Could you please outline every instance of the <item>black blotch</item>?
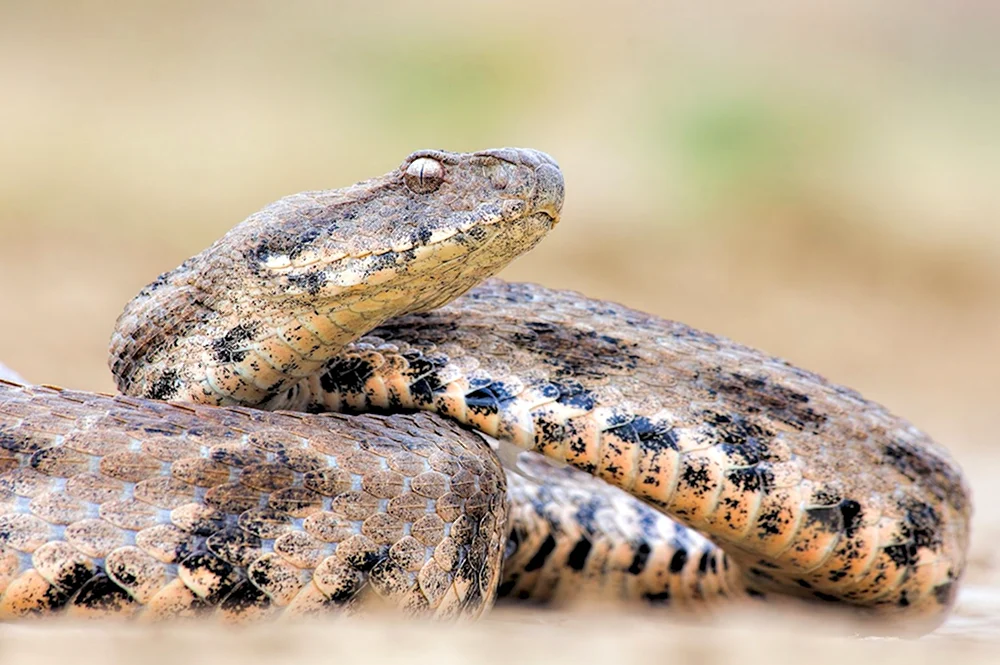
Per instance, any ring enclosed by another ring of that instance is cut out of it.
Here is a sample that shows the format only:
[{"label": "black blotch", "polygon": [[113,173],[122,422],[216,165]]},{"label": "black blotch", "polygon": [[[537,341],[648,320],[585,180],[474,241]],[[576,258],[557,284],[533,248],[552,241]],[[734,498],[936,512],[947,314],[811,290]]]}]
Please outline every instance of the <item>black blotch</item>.
[{"label": "black blotch", "polygon": [[762,476],[756,468],[738,468],[726,471],[726,476],[728,480],[735,488],[741,492],[748,493],[757,492],[763,488]]},{"label": "black blotch", "polygon": [[466,393],[465,398],[466,406],[475,413],[482,415],[487,415],[498,413],[504,409],[516,398],[502,382],[492,382]]},{"label": "black blotch", "polygon": [[703,459],[689,459],[685,465],[681,475],[682,480],[697,494],[703,494],[711,489],[711,477],[709,471],[709,463]]},{"label": "black blotch", "polygon": [[567,560],[568,566],[573,570],[578,571],[582,570],[586,562],[587,556],[589,555],[592,545],[588,537],[582,536],[577,542],[571,551]]},{"label": "black blotch", "polygon": [[212,577],[219,580],[218,586],[204,599],[211,604],[215,604],[232,590],[239,580],[239,574],[236,567],[210,552],[199,551],[192,554],[183,560],[180,565],[191,572],[192,577],[202,575],[206,572]]},{"label": "black blotch", "polygon": [[609,430],[613,430],[616,436],[629,443],[638,443],[643,449],[652,451],[671,450],[678,450],[676,435],[668,425],[652,421],[648,417],[639,415],[633,416],[616,415],[609,419]]},{"label": "black blotch", "polygon": [[234,614],[241,614],[252,608],[268,608],[271,604],[271,600],[266,594],[247,580],[242,580],[232,589],[219,605],[221,610]]},{"label": "black blotch", "polygon": [[167,400],[175,396],[179,388],[180,378],[178,372],[174,370],[165,370],[153,383],[145,393],[144,397],[155,400]]},{"label": "black blotch", "polygon": [[669,589],[664,589],[663,591],[652,593],[645,593],[642,598],[651,603],[658,604],[664,604],[670,601],[670,593]]},{"label": "black blotch", "polygon": [[648,543],[644,542],[639,545],[627,572],[633,575],[639,575],[644,569],[647,564],[651,552],[651,548]]},{"label": "black blotch", "polygon": [[422,356],[419,352],[411,351],[404,354],[404,357],[408,362],[411,379],[409,390],[415,402],[422,405],[427,405],[432,403],[436,395],[446,392],[447,386],[440,381],[439,372],[448,362],[443,358],[431,358]]},{"label": "black blotch", "polygon": [[673,554],[669,566],[670,573],[680,573],[685,566],[688,560],[688,555],[686,549],[679,549]]},{"label": "black blotch", "polygon": [[545,563],[548,557],[556,547],[556,541],[550,534],[541,545],[533,556],[524,567],[525,572],[529,572],[540,569]]},{"label": "black blotch", "polygon": [[487,236],[488,232],[486,228],[477,225],[469,228],[465,233],[469,237],[478,242],[482,242]]},{"label": "black blotch", "polygon": [[906,511],[906,531],[915,546],[928,548],[936,551],[941,544],[941,520],[936,510],[928,504],[915,500],[908,500],[901,503],[901,507]]},{"label": "black blotch", "polygon": [[581,383],[574,381],[564,381],[551,383],[559,392],[556,402],[569,407],[576,408],[586,411],[594,409],[596,405],[596,401],[593,396]]},{"label": "black blotch", "polygon": [[604,377],[610,371],[628,371],[636,368],[641,360],[631,350],[635,345],[610,335],[577,328],[571,325],[556,324],[544,321],[528,321],[523,324],[524,328],[510,338],[525,349],[538,356],[539,361],[552,367],[554,378],[573,378],[596,379]]},{"label": "black blotch", "polygon": [[813,594],[814,597],[825,602],[834,602],[832,603],[840,602],[840,599],[835,596],[822,592],[818,591],[814,591]]},{"label": "black blotch", "polygon": [[374,367],[365,359],[357,357],[339,357],[330,362],[320,378],[321,387],[328,393],[341,394],[361,393],[364,389],[364,385],[374,372]]},{"label": "black blotch", "polygon": [[709,567],[710,553],[707,551],[702,554],[699,560],[698,567],[698,571],[700,574],[704,574],[708,571]]},{"label": "black blotch", "polygon": [[516,579],[512,579],[504,582],[498,587],[498,598],[503,598],[508,597],[515,585],[517,580]]},{"label": "black blotch", "polygon": [[824,506],[807,509],[808,519],[821,523],[830,533],[843,533],[849,538],[854,537],[862,517],[862,510],[860,505],[857,501],[846,499],[833,506]]},{"label": "black blotch", "polygon": [[246,356],[249,351],[237,348],[253,337],[259,329],[259,323],[241,323],[231,329],[222,337],[212,342],[212,351],[217,362],[224,363],[241,362]]},{"label": "black blotch", "polygon": [[388,547],[382,547],[379,551],[375,552],[367,551],[358,552],[351,554],[346,557],[345,562],[357,570],[364,572],[370,572],[378,562],[386,558],[388,551]]},{"label": "black blotch", "polygon": [[861,506],[857,501],[846,499],[839,502],[838,507],[842,516],[845,535],[849,538],[853,537],[856,533],[861,521],[863,514]]},{"label": "black blotch", "polygon": [[102,573],[91,577],[81,586],[79,591],[73,599],[72,604],[94,610],[107,611],[113,613],[119,611],[128,606],[136,604],[129,594],[106,575]]},{"label": "black blotch", "polygon": [[518,529],[512,529],[505,547],[504,559],[507,559],[517,552],[522,542],[522,537]]},{"label": "black blotch", "polygon": [[954,586],[952,582],[947,582],[936,587],[935,586],[934,592],[935,598],[939,604],[946,606],[950,605],[953,599],[954,590]]}]

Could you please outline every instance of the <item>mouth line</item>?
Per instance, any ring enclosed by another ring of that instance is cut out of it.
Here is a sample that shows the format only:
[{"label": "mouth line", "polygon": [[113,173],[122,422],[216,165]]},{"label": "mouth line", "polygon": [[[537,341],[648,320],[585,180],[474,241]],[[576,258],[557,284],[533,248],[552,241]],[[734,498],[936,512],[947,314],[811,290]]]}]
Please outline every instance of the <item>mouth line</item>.
[{"label": "mouth line", "polygon": [[[437,246],[461,234],[468,235],[473,228],[490,227],[514,223],[534,217],[547,221],[551,229],[558,225],[558,218],[550,212],[543,210],[537,210],[514,219],[506,220],[499,216],[486,220],[479,220],[467,226],[450,228],[447,233],[421,244],[413,243],[383,248],[383,251],[375,250],[354,254],[329,252],[323,257],[320,252],[308,261],[296,261],[285,258],[284,265],[267,266],[269,272],[274,275],[290,275],[305,271],[315,270],[319,265],[327,268],[353,260],[362,260],[372,256],[399,255],[411,251]],[[300,255],[308,255],[308,252],[304,252]]]}]

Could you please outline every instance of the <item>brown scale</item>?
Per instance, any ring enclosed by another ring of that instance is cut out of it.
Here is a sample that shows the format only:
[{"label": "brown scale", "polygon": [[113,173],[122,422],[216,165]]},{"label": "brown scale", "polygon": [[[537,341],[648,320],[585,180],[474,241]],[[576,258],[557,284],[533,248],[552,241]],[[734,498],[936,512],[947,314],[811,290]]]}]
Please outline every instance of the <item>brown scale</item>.
[{"label": "brown scale", "polygon": [[[0,382],[0,446],[18,463],[0,474],[5,510],[0,516],[0,618],[60,612],[83,616],[130,616],[148,619],[214,613],[229,620],[314,613],[338,607],[364,608],[363,600],[412,613],[477,615],[493,602],[507,524],[504,475],[488,447],[472,435],[423,415],[351,418],[212,411],[212,407],[182,408],[46,388],[30,388]],[[211,457],[158,459],[131,443],[153,428],[177,430],[177,449],[189,455],[203,445]],[[46,408],[61,412],[57,434],[44,430]],[[198,427],[205,418],[222,420],[234,429],[223,432]],[[100,440],[107,429],[107,446],[79,445]],[[206,490],[204,503],[196,498],[199,488]],[[17,502],[28,501],[27,513]]]},{"label": "brown scale", "polygon": [[[356,403],[383,409],[394,405],[374,398],[387,393],[402,407],[434,410],[615,483],[728,550],[729,571],[740,571],[745,591],[796,596],[878,610],[878,617],[900,622],[892,630],[927,630],[941,621],[953,602],[968,545],[969,491],[959,469],[940,445],[882,407],[810,373],[738,344],[616,305],[542,287],[491,280],[437,311],[398,318],[348,347],[331,369],[377,353],[383,361],[369,362],[350,390],[330,393],[320,376],[307,382],[298,395],[303,404],[341,406]],[[546,599],[573,574],[564,565],[574,547],[569,540],[546,545],[553,572],[523,569],[532,559],[521,559],[504,573]],[[731,586],[732,572],[717,584],[720,554],[711,554],[694,582],[679,582],[672,601],[701,600]],[[597,339],[604,355],[580,355]],[[438,386],[431,399],[421,397],[429,384]],[[577,530],[554,530],[571,540]],[[607,597],[635,597],[633,589]],[[388,393],[368,386],[390,386]],[[431,357],[437,370],[426,371]]]},{"label": "brown scale", "polygon": [[[219,411],[66,392],[0,402],[17,435],[0,430],[5,570],[3,609],[10,614],[57,609],[159,617],[215,610],[225,617],[289,615],[377,601],[441,616],[482,611],[497,591],[506,512],[502,478],[489,454],[431,418],[347,421],[294,415],[269,416],[256,409],[431,410],[600,477],[636,497],[609,499],[617,516],[609,528],[580,513],[587,491],[577,477],[553,503],[530,503],[564,481],[547,477],[516,501],[515,534],[524,532],[505,574],[529,594],[568,599],[573,589],[600,588],[599,597],[707,606],[713,598],[778,593],[888,610],[923,631],[943,619],[964,569],[970,507],[967,488],[955,463],[926,435],[859,395],[767,355],[669,321],[573,294],[492,280],[449,302],[536,244],[558,221],[564,194],[562,176],[551,157],[531,150],[503,149],[464,154],[425,150],[409,156],[397,170],[349,188],[288,196],[253,215],[205,251],[150,284],[126,308],[113,335],[110,364],[121,392],[153,399],[244,405]],[[59,563],[59,551],[29,567],[27,557],[60,540],[82,553],[104,551],[106,570]],[[335,437],[315,433],[317,423],[334,424]],[[80,502],[94,504],[87,517],[78,521]],[[389,471],[411,478],[401,488]],[[661,508],[679,524],[638,502]],[[73,452],[46,458],[53,447]]]}]

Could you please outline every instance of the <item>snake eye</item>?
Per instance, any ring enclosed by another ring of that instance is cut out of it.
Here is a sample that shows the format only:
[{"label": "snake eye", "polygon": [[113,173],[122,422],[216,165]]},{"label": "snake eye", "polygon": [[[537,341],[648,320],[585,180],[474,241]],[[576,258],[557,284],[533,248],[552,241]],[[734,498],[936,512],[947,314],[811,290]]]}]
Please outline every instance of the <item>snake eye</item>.
[{"label": "snake eye", "polygon": [[415,193],[421,194],[435,191],[442,183],[444,179],[444,170],[442,164],[437,160],[426,157],[421,157],[414,160],[407,168],[404,176],[404,180],[408,188]]}]

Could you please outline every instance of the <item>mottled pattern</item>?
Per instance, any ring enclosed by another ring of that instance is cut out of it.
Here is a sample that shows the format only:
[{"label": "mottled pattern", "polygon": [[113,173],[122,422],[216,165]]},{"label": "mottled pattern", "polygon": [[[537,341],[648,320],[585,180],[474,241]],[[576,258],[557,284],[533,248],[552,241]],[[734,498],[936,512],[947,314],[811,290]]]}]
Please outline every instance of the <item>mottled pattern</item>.
[{"label": "mottled pattern", "polygon": [[562,174],[550,156],[531,150],[505,149],[463,154],[424,150],[410,155],[399,168],[383,176],[342,189],[294,194],[271,204],[239,224],[209,248],[151,283],[125,307],[111,340],[110,365],[120,391],[129,395],[213,404],[257,406],[318,371],[346,343],[388,319],[401,313],[429,310],[456,297],[535,245],[556,224],[564,195]]},{"label": "mottled pattern", "polygon": [[407,613],[437,616],[478,615],[493,603],[507,530],[506,480],[496,457],[479,438],[427,414],[350,417],[334,415],[274,414],[238,408],[214,409],[45,388],[23,387],[0,381],[0,618],[7,619],[65,611],[74,616],[120,615],[150,619],[212,613],[234,621],[266,616],[302,616],[335,609],[397,608]]},{"label": "mottled pattern", "polygon": [[[347,189],[289,196],[250,217],[205,251],[153,282],[125,308],[112,339],[110,364],[120,390],[131,399],[7,387],[0,400],[5,506],[0,526],[7,616],[68,608],[163,617],[211,607],[232,618],[364,603],[372,597],[412,612],[477,614],[499,595],[544,604],[592,598],[684,608],[793,596],[903,620],[891,630],[921,631],[938,624],[952,603],[965,565],[970,507],[968,489],[948,453],[913,426],[851,391],[765,354],[676,323],[568,292],[486,279],[536,243],[558,221],[564,193],[561,173],[552,158],[533,150],[505,149],[466,154],[418,151],[393,172]],[[504,480],[484,444],[426,415],[378,419],[266,414],[260,410],[434,412],[500,440],[500,457],[512,462],[514,450],[539,454],[576,469],[551,469],[536,456],[518,463],[523,476],[510,475],[510,520],[503,500]],[[236,409],[166,405],[151,400],[242,406]]]},{"label": "mottled pattern", "polygon": [[728,555],[710,540],[620,490],[570,467],[555,468],[534,453],[526,453],[518,463],[524,474],[510,473],[508,487],[511,499],[511,529],[499,598],[549,605],[575,604],[584,601],[623,603],[635,600],[686,612],[706,611],[721,603],[729,604],[753,596],[742,578],[742,571],[730,562]]},{"label": "mottled pattern", "polygon": [[[776,592],[878,609],[881,615],[912,618],[916,625],[934,625],[952,603],[965,563],[970,512],[969,491],[957,466],[945,450],[916,428],[856,393],[782,361],[730,341],[614,304],[531,285],[489,280],[460,299],[433,312],[398,318],[356,342],[330,365],[329,373],[312,379],[292,395],[302,408],[358,411],[425,409],[456,419],[493,436],[569,464],[622,489],[722,545],[743,573],[751,593]],[[707,575],[729,574],[717,565]]]}]

